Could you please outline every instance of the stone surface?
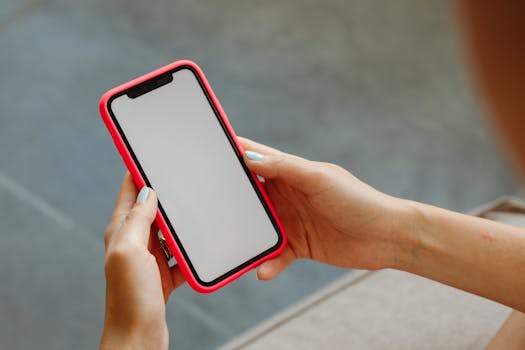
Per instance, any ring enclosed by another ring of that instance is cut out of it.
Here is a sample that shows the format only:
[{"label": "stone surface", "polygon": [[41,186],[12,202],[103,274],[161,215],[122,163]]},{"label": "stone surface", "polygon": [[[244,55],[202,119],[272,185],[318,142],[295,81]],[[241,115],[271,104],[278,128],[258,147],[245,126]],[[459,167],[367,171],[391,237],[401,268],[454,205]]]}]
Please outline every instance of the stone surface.
[{"label": "stone surface", "polygon": [[314,297],[293,308],[237,340],[224,346],[220,350],[295,349],[365,349],[370,350],[395,349],[420,349],[425,350],[454,349],[484,349],[512,310],[496,303],[420,277],[403,272],[392,270],[383,270],[376,272],[353,272],[337,281]]}]

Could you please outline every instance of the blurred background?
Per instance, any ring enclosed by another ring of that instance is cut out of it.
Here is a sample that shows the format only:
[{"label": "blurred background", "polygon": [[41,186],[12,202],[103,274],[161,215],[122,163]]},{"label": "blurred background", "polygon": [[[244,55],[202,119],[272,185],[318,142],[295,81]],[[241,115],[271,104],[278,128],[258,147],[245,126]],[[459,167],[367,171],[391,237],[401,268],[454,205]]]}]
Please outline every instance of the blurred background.
[{"label": "blurred background", "polygon": [[[98,114],[98,98],[109,88],[175,60],[188,58],[200,63],[238,134],[313,159],[338,163],[381,191],[456,210],[465,210],[503,194],[514,194],[517,190],[475,92],[452,1],[403,0],[392,2],[373,0],[282,1],[98,0],[0,0],[0,243],[0,348],[93,349],[98,345],[104,316],[103,235],[125,169]],[[167,308],[172,349],[212,349],[336,278],[345,271],[301,260],[273,282],[259,282],[252,273],[212,295],[199,295],[185,285],[174,293]]]}]

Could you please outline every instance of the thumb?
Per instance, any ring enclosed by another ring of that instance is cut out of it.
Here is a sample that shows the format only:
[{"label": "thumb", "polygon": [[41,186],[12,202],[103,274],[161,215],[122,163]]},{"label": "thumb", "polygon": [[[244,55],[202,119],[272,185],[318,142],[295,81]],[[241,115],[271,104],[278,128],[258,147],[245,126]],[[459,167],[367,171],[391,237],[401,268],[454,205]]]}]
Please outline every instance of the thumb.
[{"label": "thumb", "polygon": [[136,201],[129,213],[122,227],[119,232],[118,240],[130,240],[147,247],[151,230],[151,226],[155,219],[157,211],[157,198],[155,192],[151,189],[147,187],[143,187],[138,194]]},{"label": "thumb", "polygon": [[273,259],[265,261],[259,267],[257,271],[257,278],[260,280],[272,280],[289,266],[297,259],[293,251],[289,246],[286,246],[282,253],[277,257]]},{"label": "thumb", "polygon": [[314,162],[295,156],[284,153],[270,154],[264,154],[248,150],[244,154],[246,164],[250,170],[267,179],[274,180],[279,179],[284,181],[289,185],[298,189],[304,189],[311,185],[315,175],[320,173]]}]

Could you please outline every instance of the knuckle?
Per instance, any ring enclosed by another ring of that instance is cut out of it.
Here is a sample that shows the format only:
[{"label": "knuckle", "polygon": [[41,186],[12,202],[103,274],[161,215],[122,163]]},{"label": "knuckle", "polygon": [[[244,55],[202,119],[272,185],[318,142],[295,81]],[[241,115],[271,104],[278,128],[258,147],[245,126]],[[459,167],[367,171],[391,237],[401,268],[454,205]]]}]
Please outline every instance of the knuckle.
[{"label": "knuckle", "polygon": [[109,269],[119,268],[127,265],[135,257],[138,252],[137,248],[134,244],[128,243],[120,243],[112,246],[108,249],[105,257],[105,262],[104,264],[106,272]]},{"label": "knuckle", "polygon": [[279,177],[285,176],[287,172],[296,172],[301,168],[297,167],[299,161],[301,161],[300,158],[286,154],[275,156],[272,166]]},{"label": "knuckle", "polygon": [[287,160],[285,156],[283,155],[279,155],[274,158],[272,163],[271,165],[275,172],[276,176],[277,177],[281,177],[282,174],[286,165]]},{"label": "knuckle", "polygon": [[333,173],[335,174],[344,172],[345,174],[347,171],[345,169],[340,166],[336,164],[330,163],[322,163],[323,167],[326,169],[326,173],[329,174]]},{"label": "knuckle", "polygon": [[104,232],[104,241],[106,248],[115,232],[119,230],[120,226],[127,216],[126,214],[118,214],[114,213],[109,222]]},{"label": "knuckle", "polygon": [[149,219],[144,210],[140,210],[141,208],[134,207],[129,213],[127,217],[127,221],[140,221],[147,220]]},{"label": "knuckle", "polygon": [[309,169],[308,177],[313,181],[317,182],[326,180],[328,177],[327,169],[320,163],[318,162],[314,162],[313,167],[312,165]]},{"label": "knuckle", "polygon": [[319,175],[320,176],[326,177],[330,177],[331,175],[343,172],[347,172],[345,169],[340,166],[336,164],[324,162],[315,162],[316,164],[315,165],[316,171]]},{"label": "knuckle", "polygon": [[111,236],[113,232],[112,228],[109,225],[104,232],[104,243],[106,248],[108,247],[109,241]]},{"label": "knuckle", "polygon": [[117,230],[117,226],[115,222],[112,219],[104,231],[104,245],[106,248],[106,250],[108,246],[112,236],[114,235],[116,230]]}]

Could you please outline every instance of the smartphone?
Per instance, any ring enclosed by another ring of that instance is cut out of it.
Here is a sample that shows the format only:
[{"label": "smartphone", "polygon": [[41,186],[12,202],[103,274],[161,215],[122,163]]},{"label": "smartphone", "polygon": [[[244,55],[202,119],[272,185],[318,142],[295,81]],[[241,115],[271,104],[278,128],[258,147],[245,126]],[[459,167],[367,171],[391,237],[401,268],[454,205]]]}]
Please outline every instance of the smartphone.
[{"label": "smartphone", "polygon": [[184,60],[173,63],[113,89],[104,94],[100,102],[100,114],[137,187],[149,186],[156,191],[159,202],[156,223],[163,234],[170,249],[191,287],[199,292],[206,293],[214,291],[231,282],[264,261],[277,256],[285,246],[286,238],[284,229],[260,181],[243,163],[243,151],[227,118],[202,71],[194,62]]}]

